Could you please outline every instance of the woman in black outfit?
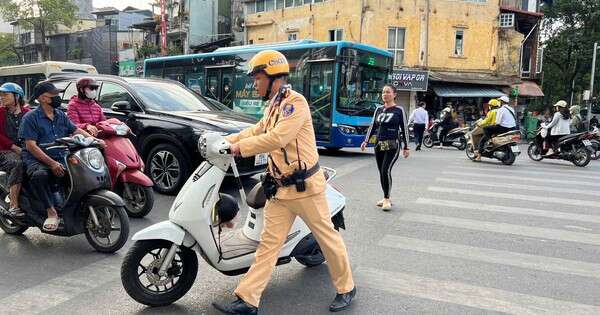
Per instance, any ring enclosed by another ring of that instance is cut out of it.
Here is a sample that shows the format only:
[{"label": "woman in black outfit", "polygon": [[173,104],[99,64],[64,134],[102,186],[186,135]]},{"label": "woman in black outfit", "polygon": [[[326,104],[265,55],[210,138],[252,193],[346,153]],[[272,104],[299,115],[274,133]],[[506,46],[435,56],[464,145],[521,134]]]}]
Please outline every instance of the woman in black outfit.
[{"label": "woman in black outfit", "polygon": [[408,136],[406,125],[406,117],[401,106],[396,105],[395,100],[397,92],[394,86],[390,85],[385,85],[382,92],[382,98],[384,102],[384,106],[377,108],[374,114],[372,123],[367,132],[366,138],[361,145],[361,149],[363,152],[369,142],[375,143],[375,154],[382,187],[384,194],[384,198],[376,204],[385,211],[389,211],[391,207],[390,192],[392,184],[392,179],[391,172],[400,152],[400,144],[402,144],[404,158],[409,157]]}]

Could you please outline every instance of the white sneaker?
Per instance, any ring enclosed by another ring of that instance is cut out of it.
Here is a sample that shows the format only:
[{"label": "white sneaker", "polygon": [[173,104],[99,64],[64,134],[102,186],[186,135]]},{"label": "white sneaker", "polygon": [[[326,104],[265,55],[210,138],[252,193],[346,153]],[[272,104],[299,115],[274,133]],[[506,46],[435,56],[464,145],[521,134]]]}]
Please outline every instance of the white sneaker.
[{"label": "white sneaker", "polygon": [[391,210],[391,205],[392,207],[391,201],[389,199],[385,199],[383,202],[382,206],[382,210],[384,211],[388,211]]},{"label": "white sneaker", "polygon": [[382,206],[385,200],[385,198],[383,199],[379,201],[378,201],[376,205],[379,207],[383,207]]},{"label": "white sneaker", "polygon": [[550,148],[545,155],[548,156],[550,156],[554,154],[555,153],[552,148]]}]

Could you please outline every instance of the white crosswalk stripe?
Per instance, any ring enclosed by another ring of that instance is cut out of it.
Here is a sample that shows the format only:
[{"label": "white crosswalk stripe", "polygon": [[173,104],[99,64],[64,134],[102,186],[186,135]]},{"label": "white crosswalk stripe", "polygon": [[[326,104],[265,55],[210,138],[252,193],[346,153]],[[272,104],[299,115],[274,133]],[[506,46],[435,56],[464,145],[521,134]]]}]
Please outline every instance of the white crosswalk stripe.
[{"label": "white crosswalk stripe", "polygon": [[492,249],[461,245],[445,242],[430,241],[404,237],[393,235],[385,235],[378,245],[384,247],[409,250],[444,256],[512,266],[542,271],[589,277],[600,278],[600,264],[596,264],[549,257],[540,256]]},{"label": "white crosswalk stripe", "polygon": [[525,201],[532,201],[546,203],[554,203],[572,206],[580,206],[600,208],[600,202],[590,200],[570,199],[564,198],[529,195],[523,195],[512,193],[504,193],[488,191],[474,190],[465,189],[430,186],[427,190],[434,192],[440,192],[467,195],[480,196],[486,198],[494,198],[509,199]]},{"label": "white crosswalk stripe", "polygon": [[600,175],[600,173],[591,174],[591,172],[571,171],[563,171],[565,170],[558,171],[551,169],[542,170],[538,171],[531,171],[528,166],[526,170],[520,169],[517,170],[513,169],[491,169],[478,166],[450,166],[447,168],[455,170],[478,171],[482,171],[488,174],[493,174],[497,173],[504,174],[529,175],[538,176],[542,178],[551,178],[549,177],[565,178],[566,177],[571,178],[588,179],[597,180]]},{"label": "white crosswalk stripe", "polygon": [[453,281],[444,281],[411,274],[362,267],[355,270],[355,278],[360,285],[394,294],[399,294],[472,307],[484,310],[516,314],[568,314],[572,315],[587,314],[600,314],[600,306],[589,305],[536,296],[467,284]]},{"label": "white crosswalk stripe", "polygon": [[515,176],[505,175],[493,175],[483,172],[484,173],[468,172],[448,171],[444,171],[441,173],[449,175],[454,175],[462,178],[469,177],[476,177],[485,178],[489,180],[504,179],[514,181],[523,181],[536,182],[548,184],[557,184],[563,186],[569,185],[578,186],[583,186],[600,187],[600,182],[578,181],[558,179],[537,177],[530,176],[530,177]]},{"label": "white crosswalk stripe", "polygon": [[489,181],[476,181],[459,179],[449,178],[436,178],[435,180],[438,182],[461,185],[468,185],[472,187],[484,187],[516,189],[521,190],[541,191],[557,193],[570,194],[578,194],[585,195],[598,196],[599,192],[596,190],[588,190],[576,189],[557,187],[541,186],[535,185],[528,185],[509,183],[504,182],[500,183],[496,181],[493,182]]}]

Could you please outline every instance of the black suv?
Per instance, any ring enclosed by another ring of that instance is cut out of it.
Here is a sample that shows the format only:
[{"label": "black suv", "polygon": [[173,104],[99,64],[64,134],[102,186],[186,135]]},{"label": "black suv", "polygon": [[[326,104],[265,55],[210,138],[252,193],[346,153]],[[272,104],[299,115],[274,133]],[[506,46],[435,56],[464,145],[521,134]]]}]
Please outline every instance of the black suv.
[{"label": "black suv", "polygon": [[[197,147],[197,141],[201,132],[214,131],[225,134],[236,133],[255,123],[256,119],[233,111],[219,103],[210,101],[188,89],[177,81],[134,78],[124,78],[107,75],[61,74],[51,76],[49,80],[64,92],[62,98],[65,107],[68,103],[71,97],[77,94],[76,81],[83,76],[92,77],[97,80],[100,85],[98,96],[98,102],[102,107],[107,118],[116,118],[125,122],[131,129],[134,135],[130,138],[145,162],[145,172],[153,179],[155,189],[160,193],[175,194],[201,160]],[[241,175],[251,175],[264,171],[266,166],[266,155],[261,155],[254,157],[237,159]]]}]

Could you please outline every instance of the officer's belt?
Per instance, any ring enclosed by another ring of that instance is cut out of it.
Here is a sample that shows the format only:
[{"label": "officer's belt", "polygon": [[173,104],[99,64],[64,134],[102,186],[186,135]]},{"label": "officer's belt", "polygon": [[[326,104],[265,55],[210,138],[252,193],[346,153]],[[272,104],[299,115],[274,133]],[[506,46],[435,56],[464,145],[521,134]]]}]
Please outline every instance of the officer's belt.
[{"label": "officer's belt", "polygon": [[[295,180],[292,176],[288,176],[288,177],[283,176],[280,178],[275,178],[275,182],[276,182],[278,186],[283,187],[291,186],[296,184]],[[315,174],[320,170],[320,166],[318,162],[314,165],[314,166],[307,170],[304,180],[309,178]]]}]

